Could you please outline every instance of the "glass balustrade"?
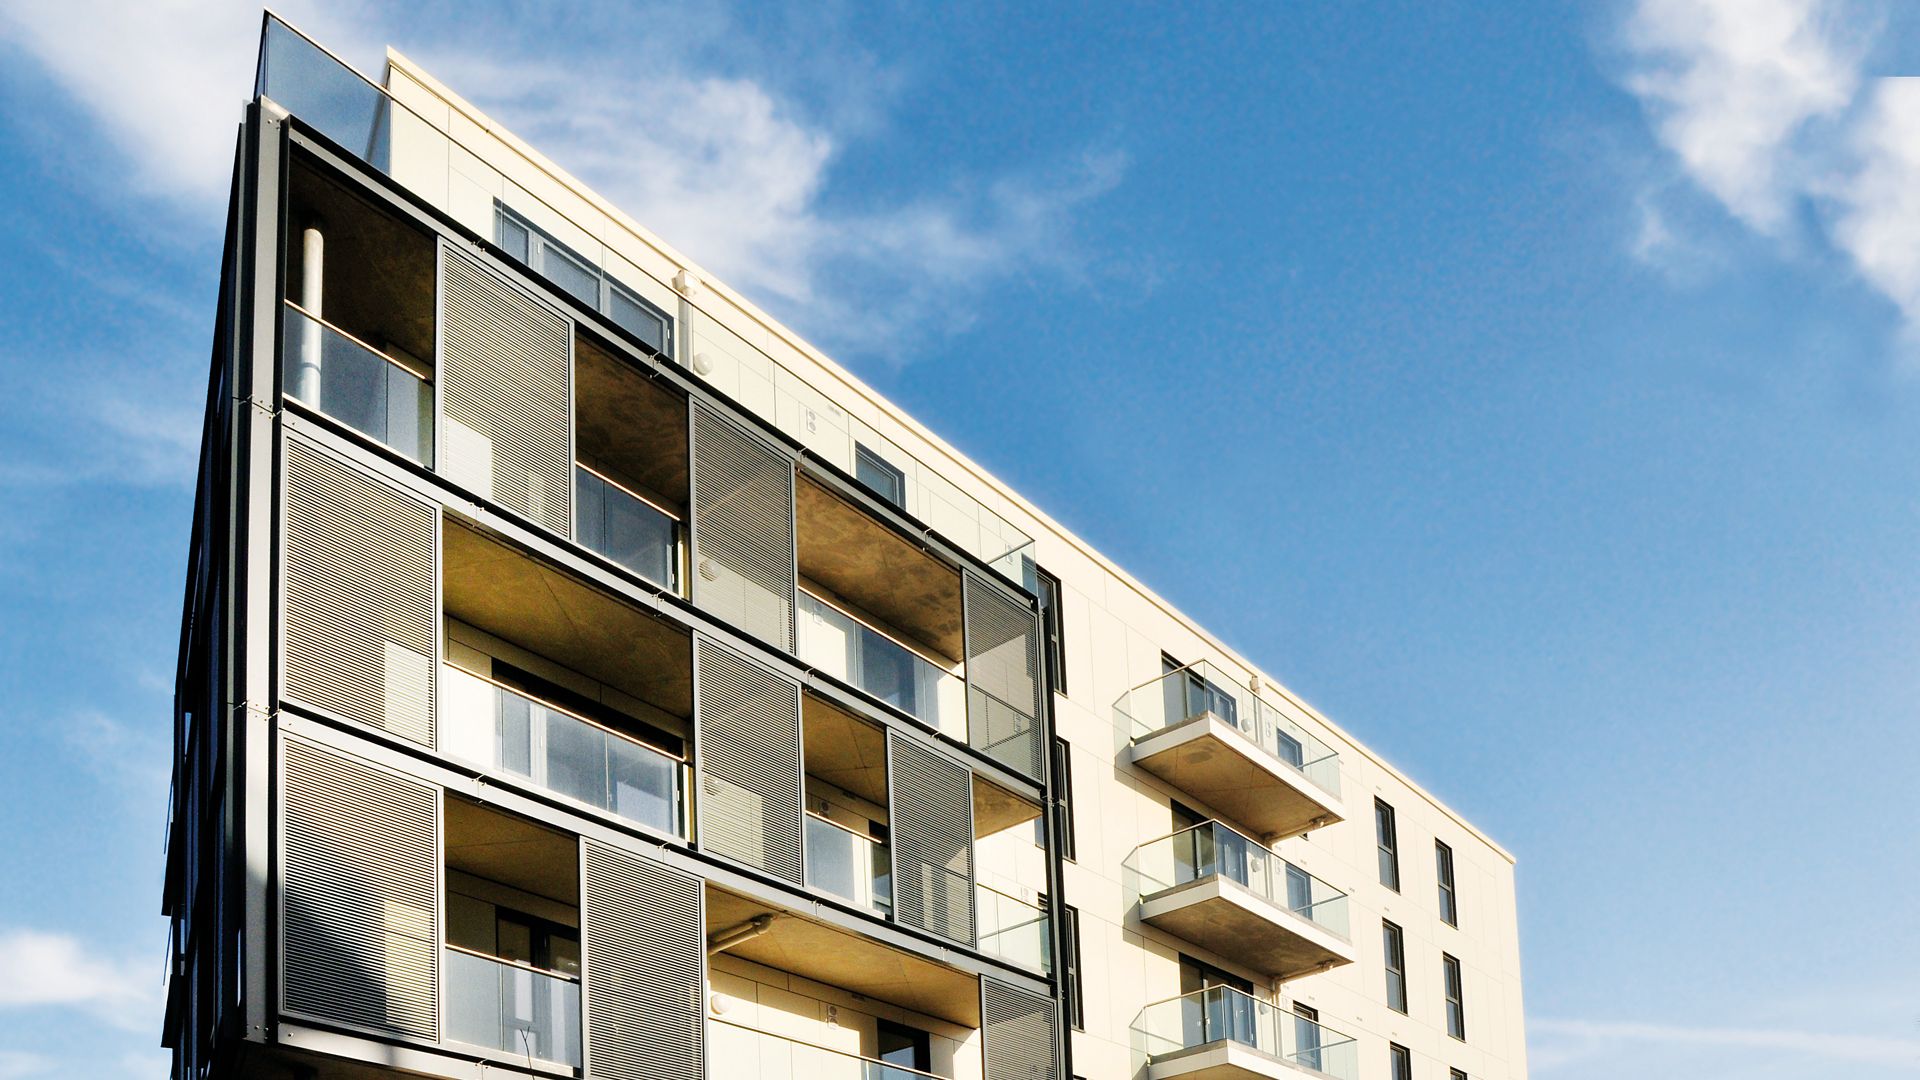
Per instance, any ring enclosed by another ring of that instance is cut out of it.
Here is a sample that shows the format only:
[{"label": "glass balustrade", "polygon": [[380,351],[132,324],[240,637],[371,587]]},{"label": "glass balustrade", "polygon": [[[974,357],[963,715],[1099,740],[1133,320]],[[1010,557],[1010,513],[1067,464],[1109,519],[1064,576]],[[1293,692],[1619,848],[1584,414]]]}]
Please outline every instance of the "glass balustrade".
[{"label": "glass balustrade", "polygon": [[1046,910],[984,885],[976,885],[975,909],[979,948],[983,951],[1027,968],[1044,972],[1051,970],[1050,918]]},{"label": "glass balustrade", "polygon": [[[862,447],[901,473],[896,502],[909,514],[1031,592],[1036,589],[1032,538],[948,479],[954,465],[931,466],[831,402],[845,392],[824,393],[799,372],[727,327],[740,316],[715,289],[695,289],[683,294],[627,259],[598,238],[625,233],[628,228],[582,195],[553,186],[536,191],[523,185],[524,175],[494,167],[488,161],[516,153],[489,134],[468,135],[470,146],[448,134],[446,106],[409,81],[392,89],[373,82],[275,17],[266,17],[255,90],[371,167],[389,176],[478,235],[495,237],[500,204],[556,234],[596,273],[659,304],[686,303],[691,310],[687,363],[697,372],[765,420],[852,476]],[[648,243],[635,235],[632,246],[642,250]]]},{"label": "glass balustrade", "polygon": [[1344,893],[1284,859],[1256,841],[1216,821],[1209,821],[1139,846],[1122,864],[1137,883],[1137,895],[1143,899],[1187,883],[1217,876],[1232,881],[1293,914],[1345,938],[1349,935],[1348,902]]},{"label": "glass balustrade", "polygon": [[799,595],[799,617],[797,621],[798,654],[804,662],[963,742],[967,739],[966,688],[963,679],[816,596],[803,590]]},{"label": "glass balustrade", "polygon": [[1133,1026],[1143,1042],[1149,1061],[1170,1057],[1184,1051],[1221,1043],[1235,1043],[1275,1059],[1344,1080],[1359,1080],[1357,1043],[1352,1037],[1229,987],[1215,986],[1147,1006]]},{"label": "glass balustrade", "polygon": [[708,1020],[711,1041],[708,1050],[711,1076],[751,1075],[761,1080],[942,1080],[937,1075],[845,1051],[803,1042],[719,1019]]},{"label": "glass balustrade", "polygon": [[432,465],[434,404],[432,384],[420,374],[289,302],[283,302],[283,382],[288,395],[421,464]]},{"label": "glass balustrade", "polygon": [[808,884],[884,914],[892,911],[891,865],[887,845],[867,835],[852,830],[810,812],[805,816],[806,876]]},{"label": "glass balustrade", "polygon": [[579,543],[666,589],[679,591],[679,547],[680,521],[604,475],[584,465],[576,465],[576,538]]},{"label": "glass balustrade", "polygon": [[1163,729],[1209,716],[1238,731],[1262,753],[1296,771],[1336,797],[1340,791],[1339,755],[1278,707],[1259,694],[1236,683],[1226,673],[1204,661],[1188,665],[1129,691],[1124,705],[1133,722],[1133,735],[1136,741]]},{"label": "glass balustrade", "polygon": [[636,823],[684,837],[684,762],[617,732],[458,668],[444,665],[441,692],[441,748],[449,754],[491,770],[512,774],[543,788]]},{"label": "glass balustrade", "polygon": [[449,946],[445,950],[447,1037],[455,1041],[578,1068],[582,1064],[580,984],[576,978]]}]

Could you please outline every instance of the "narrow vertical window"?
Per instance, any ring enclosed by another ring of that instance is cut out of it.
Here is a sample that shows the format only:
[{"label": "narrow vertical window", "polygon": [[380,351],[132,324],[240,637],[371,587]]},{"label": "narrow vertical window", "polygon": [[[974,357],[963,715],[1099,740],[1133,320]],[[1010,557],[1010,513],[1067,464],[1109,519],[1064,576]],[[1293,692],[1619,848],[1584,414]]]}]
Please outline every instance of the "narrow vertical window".
[{"label": "narrow vertical window", "polygon": [[1383,921],[1383,958],[1386,980],[1386,1003],[1392,1009],[1403,1014],[1408,1012],[1406,972],[1405,967],[1404,938],[1402,928],[1394,923]]},{"label": "narrow vertical window", "polygon": [[905,510],[905,478],[903,472],[863,444],[855,443],[855,476],[858,481],[896,508]]},{"label": "narrow vertical window", "polygon": [[1061,910],[1063,929],[1064,962],[1062,966],[1065,978],[1066,1006],[1069,1020],[1074,1030],[1085,1031],[1085,1024],[1079,912],[1074,906],[1062,904]]},{"label": "narrow vertical window", "polygon": [[1064,656],[1061,590],[1060,580],[1043,569],[1035,568],[1039,589],[1038,597],[1043,625],[1045,652],[1045,662],[1048,684],[1055,693],[1066,694],[1067,688],[1064,667]]},{"label": "narrow vertical window", "polygon": [[1069,861],[1076,861],[1075,824],[1073,810],[1073,783],[1069,745],[1065,739],[1055,735],[1053,743],[1053,766],[1056,830],[1061,857]]},{"label": "narrow vertical window", "polygon": [[1323,1071],[1323,1060],[1318,1010],[1297,1001],[1293,1006],[1295,1037],[1294,1042],[1295,1048],[1294,1061],[1303,1067],[1316,1071]]},{"label": "narrow vertical window", "polygon": [[1412,1061],[1410,1049],[1398,1044],[1390,1044],[1390,1072],[1391,1080],[1412,1080]]},{"label": "narrow vertical window", "polygon": [[1394,808],[1377,798],[1375,804],[1375,813],[1380,883],[1396,892],[1400,891],[1400,878],[1397,851],[1397,832]]},{"label": "narrow vertical window", "polygon": [[1451,955],[1443,954],[1444,989],[1448,1034],[1457,1039],[1465,1040],[1465,1031],[1461,964],[1459,960]]},{"label": "narrow vertical window", "polygon": [[1457,900],[1452,849],[1447,844],[1436,840],[1436,871],[1439,899],[1439,911],[1441,919],[1450,926],[1458,927]]}]

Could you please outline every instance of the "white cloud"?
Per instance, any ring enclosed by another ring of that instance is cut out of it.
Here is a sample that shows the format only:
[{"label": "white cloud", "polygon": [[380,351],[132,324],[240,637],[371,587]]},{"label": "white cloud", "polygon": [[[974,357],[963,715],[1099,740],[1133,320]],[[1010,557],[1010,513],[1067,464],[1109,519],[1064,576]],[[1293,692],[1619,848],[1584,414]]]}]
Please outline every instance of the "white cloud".
[{"label": "white cloud", "polygon": [[157,1026],[158,972],[154,965],[101,957],[72,935],[21,929],[0,932],[0,970],[9,973],[0,983],[0,1010],[48,1007],[78,1008],[93,1013],[129,1030],[150,1030]]},{"label": "white cloud", "polygon": [[44,1075],[52,1071],[53,1063],[50,1059],[42,1055],[22,1051],[0,1050],[0,1080],[22,1080],[22,1078]]},{"label": "white cloud", "polygon": [[1879,82],[1870,107],[1853,128],[1850,150],[1858,165],[1836,185],[1831,197],[1838,207],[1832,231],[1838,245],[1850,256],[1862,277],[1896,304],[1903,313],[1910,345],[1920,346],[1920,79],[1890,79]]},{"label": "white cloud", "polygon": [[1638,60],[1626,83],[1648,109],[1662,143],[1677,156],[1690,176],[1746,225],[1764,233],[1778,233],[1804,180],[1793,141],[1812,121],[1836,115],[1849,105],[1859,81],[1859,56],[1836,35],[1837,12],[1824,0],[1640,0],[1627,22],[1627,39]]}]

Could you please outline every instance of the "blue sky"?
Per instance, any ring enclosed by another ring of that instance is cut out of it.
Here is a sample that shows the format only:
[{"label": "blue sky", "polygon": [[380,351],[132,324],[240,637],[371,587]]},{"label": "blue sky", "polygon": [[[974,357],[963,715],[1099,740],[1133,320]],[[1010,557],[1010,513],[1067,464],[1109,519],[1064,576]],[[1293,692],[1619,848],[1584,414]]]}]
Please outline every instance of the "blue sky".
[{"label": "blue sky", "polygon": [[[799,329],[1376,747],[1517,852],[1533,1074],[1543,1080],[1920,1076],[1920,943],[1909,918],[1920,870],[1904,821],[1920,756],[1920,84],[1889,78],[1914,70],[1916,14],[1857,0],[1627,0],[1599,5],[1029,5],[574,6],[534,17],[441,2],[395,21],[374,3],[288,4],[287,15],[370,69],[391,40]],[[257,9],[191,2],[166,10],[30,0],[0,11],[0,299],[0,680],[14,706],[1,766],[0,1078],[158,1076],[159,888],[169,687],[232,128],[250,86]]]}]

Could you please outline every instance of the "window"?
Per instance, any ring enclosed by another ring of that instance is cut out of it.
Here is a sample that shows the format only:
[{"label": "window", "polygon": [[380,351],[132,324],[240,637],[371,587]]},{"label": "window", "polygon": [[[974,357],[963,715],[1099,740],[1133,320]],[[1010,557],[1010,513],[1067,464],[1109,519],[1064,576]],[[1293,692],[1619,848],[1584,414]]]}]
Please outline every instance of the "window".
[{"label": "window", "polygon": [[609,277],[596,266],[496,201],[496,242],[504,251],[583,304],[609,317],[611,321],[661,355],[672,356],[672,319],[668,314]]},{"label": "window", "polygon": [[1456,1068],[1449,1070],[1449,1080],[1469,1080],[1468,1075],[1465,1071]]},{"label": "window", "polygon": [[1379,870],[1379,879],[1381,884],[1398,892],[1400,888],[1400,878],[1397,854],[1397,835],[1394,809],[1383,801],[1375,799],[1375,812]]},{"label": "window", "polygon": [[1293,1005],[1295,1036],[1295,1060],[1300,1066],[1317,1071],[1323,1071],[1321,1039],[1321,1029],[1318,1023],[1320,1013],[1314,1008],[1297,1002]]},{"label": "window", "polygon": [[884,1063],[927,1073],[931,1066],[930,1033],[880,1018],[877,1022],[877,1059]]},{"label": "window", "polygon": [[1077,908],[1063,904],[1060,909],[1063,927],[1063,950],[1066,954],[1063,965],[1067,1014],[1073,1030],[1085,1031],[1079,914]]},{"label": "window", "polygon": [[1457,901],[1452,848],[1436,839],[1436,872],[1438,885],[1440,918],[1450,926],[1458,927]]},{"label": "window", "polygon": [[1039,591],[1039,602],[1043,628],[1045,651],[1045,667],[1049,685],[1054,693],[1066,694],[1067,690],[1065,675],[1061,601],[1061,585],[1058,578],[1044,570],[1036,568]]},{"label": "window", "polygon": [[1169,655],[1163,654],[1163,695],[1165,699],[1165,725],[1170,726],[1211,714],[1231,726],[1238,727],[1237,700],[1230,691],[1205,677],[1199,665],[1184,665]]},{"label": "window", "polygon": [[890,504],[899,509],[905,510],[905,474],[864,444],[856,443],[855,452],[855,476],[858,481]]},{"label": "window", "polygon": [[1465,1040],[1465,1031],[1461,965],[1459,959],[1443,953],[1444,989],[1448,1034],[1456,1039]]},{"label": "window", "polygon": [[1063,737],[1055,736],[1053,740],[1053,750],[1055,830],[1062,858],[1076,862],[1075,826],[1073,812],[1073,786],[1069,745]]},{"label": "window", "polygon": [[1411,1053],[1409,1049],[1398,1044],[1390,1044],[1390,1074],[1391,1080],[1412,1080],[1412,1064]]},{"label": "window", "polygon": [[1386,981],[1387,1004],[1392,1009],[1403,1014],[1408,1012],[1403,932],[1401,927],[1391,922],[1383,921],[1383,952]]}]

